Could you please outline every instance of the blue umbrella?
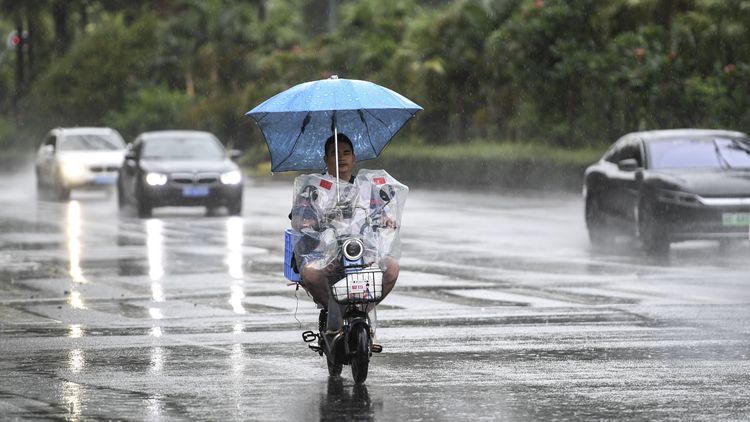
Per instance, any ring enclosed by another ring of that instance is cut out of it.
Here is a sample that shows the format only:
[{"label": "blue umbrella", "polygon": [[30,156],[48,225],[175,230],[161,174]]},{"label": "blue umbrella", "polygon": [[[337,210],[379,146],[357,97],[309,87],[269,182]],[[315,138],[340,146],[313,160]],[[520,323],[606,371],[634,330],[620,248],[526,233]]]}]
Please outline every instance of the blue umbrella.
[{"label": "blue umbrella", "polygon": [[344,132],[352,141],[355,155],[359,161],[377,158],[381,152],[400,128],[422,108],[402,95],[374,83],[358,80],[340,79],[335,75],[328,79],[302,83],[275,95],[251,110],[246,114],[256,120],[264,136],[270,152],[273,172],[297,170],[321,170],[325,168],[324,153],[324,143],[329,136]]}]

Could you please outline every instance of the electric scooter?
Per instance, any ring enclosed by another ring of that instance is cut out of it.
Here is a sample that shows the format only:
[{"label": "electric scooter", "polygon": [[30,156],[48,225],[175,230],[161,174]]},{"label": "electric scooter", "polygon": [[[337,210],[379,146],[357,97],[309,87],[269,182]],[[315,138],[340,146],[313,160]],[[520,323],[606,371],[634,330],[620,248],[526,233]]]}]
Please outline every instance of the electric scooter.
[{"label": "electric scooter", "polygon": [[363,243],[359,238],[349,238],[342,241],[341,271],[334,272],[329,283],[330,294],[327,312],[322,312],[319,321],[319,332],[307,331],[302,333],[303,341],[310,343],[310,349],[326,357],[329,376],[337,376],[341,374],[343,365],[351,365],[353,379],[357,383],[363,383],[367,378],[371,354],[382,352],[382,346],[373,342],[376,325],[376,316],[375,305],[382,295],[382,271],[378,268],[367,270],[362,262]]},{"label": "electric scooter", "polygon": [[[373,259],[373,251],[381,247],[381,243],[388,244],[389,235],[387,231],[395,232],[395,225],[386,224],[385,209],[398,192],[388,184],[378,185],[366,207],[348,204],[337,204],[328,215],[322,217],[318,227],[337,226],[330,221],[340,221],[343,214],[351,219],[353,213],[363,212],[365,216],[358,221],[364,221],[358,234],[345,230],[335,238],[335,255],[328,280],[329,294],[328,308],[319,317],[318,332],[306,331],[301,334],[310,349],[326,358],[329,376],[340,376],[344,365],[351,365],[353,380],[358,384],[364,383],[367,378],[371,354],[382,352],[382,346],[374,342],[377,323],[376,305],[383,296],[383,271]],[[286,236],[285,275],[289,280],[305,285],[294,263],[295,238],[292,230],[287,229]],[[308,203],[319,199],[315,186],[304,186],[298,191]]]}]

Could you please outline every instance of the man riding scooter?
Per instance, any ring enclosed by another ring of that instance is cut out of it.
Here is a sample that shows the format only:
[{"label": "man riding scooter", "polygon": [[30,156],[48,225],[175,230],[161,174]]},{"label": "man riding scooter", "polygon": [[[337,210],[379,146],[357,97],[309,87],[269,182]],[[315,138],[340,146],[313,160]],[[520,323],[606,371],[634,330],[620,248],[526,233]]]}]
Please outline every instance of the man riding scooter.
[{"label": "man riding scooter", "polygon": [[[335,264],[320,265],[320,262],[310,262],[311,254],[300,254],[297,258],[297,264],[306,289],[316,303],[322,307],[321,313],[325,313],[328,305],[329,294],[328,281],[335,269]],[[344,186],[344,190],[353,191],[355,180],[353,172],[356,159],[351,141],[345,134],[338,134],[338,159],[339,183]],[[391,256],[385,256],[380,264],[384,272],[383,277],[383,293],[381,300],[385,298],[395,286],[400,270],[398,260]],[[335,180],[336,156],[334,148],[334,135],[327,139],[324,152],[327,169],[326,175],[333,183]],[[319,223],[308,207],[307,210],[308,214],[294,210],[291,216],[293,228],[299,230],[306,228],[310,228],[312,224],[318,225]],[[385,222],[386,226],[395,228],[395,220],[389,219]],[[350,207],[352,198],[349,198]]]}]

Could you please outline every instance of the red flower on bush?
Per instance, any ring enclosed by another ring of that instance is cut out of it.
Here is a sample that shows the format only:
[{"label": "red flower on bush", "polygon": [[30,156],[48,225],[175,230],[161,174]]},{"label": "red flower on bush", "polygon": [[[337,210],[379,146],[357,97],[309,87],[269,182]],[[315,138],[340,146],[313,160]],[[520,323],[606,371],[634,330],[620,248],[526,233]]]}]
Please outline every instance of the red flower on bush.
[{"label": "red flower on bush", "polygon": [[726,73],[731,73],[735,71],[736,69],[736,65],[734,64],[728,64],[724,66],[723,71]]},{"label": "red flower on bush", "polygon": [[634,49],[634,54],[636,58],[640,59],[645,56],[646,52],[646,49],[642,47],[638,47]]},{"label": "red flower on bush", "polygon": [[544,0],[534,0],[534,6],[538,9],[543,7],[544,5]]}]

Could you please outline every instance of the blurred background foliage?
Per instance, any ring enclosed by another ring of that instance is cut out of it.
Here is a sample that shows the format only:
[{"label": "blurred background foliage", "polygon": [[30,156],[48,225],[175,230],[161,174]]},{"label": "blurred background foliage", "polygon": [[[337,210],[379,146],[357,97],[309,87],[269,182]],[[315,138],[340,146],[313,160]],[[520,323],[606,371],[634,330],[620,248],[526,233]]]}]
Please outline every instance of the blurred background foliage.
[{"label": "blurred background foliage", "polygon": [[[0,49],[0,148],[35,149],[43,133],[54,126],[109,125],[119,129],[128,140],[147,129],[192,128],[213,131],[229,146],[263,152],[262,134],[244,113],[267,98],[295,84],[336,74],[346,78],[370,80],[398,91],[425,108],[400,136],[405,144],[420,146],[488,143],[527,144],[588,151],[606,146],[624,133],[640,129],[686,127],[722,127],[750,132],[750,0],[185,0],[0,0],[0,30],[5,41]],[[9,46],[11,31],[24,35],[20,47]]]}]

